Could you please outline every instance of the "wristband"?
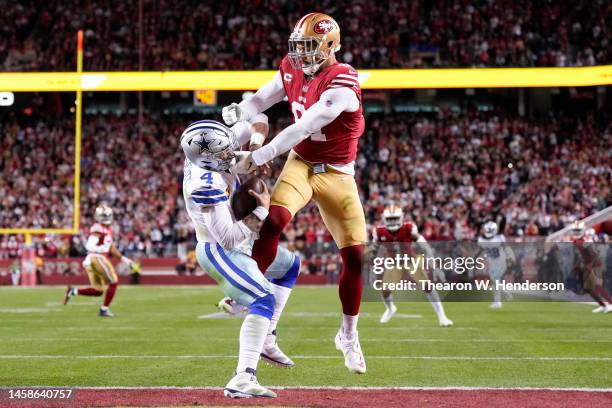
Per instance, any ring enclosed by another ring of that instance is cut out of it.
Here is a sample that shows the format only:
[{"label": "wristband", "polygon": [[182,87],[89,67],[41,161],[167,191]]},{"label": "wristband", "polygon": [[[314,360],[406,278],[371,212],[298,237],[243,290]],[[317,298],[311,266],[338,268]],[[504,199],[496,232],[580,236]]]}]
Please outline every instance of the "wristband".
[{"label": "wristband", "polygon": [[250,145],[263,145],[265,141],[266,137],[265,135],[259,132],[256,132],[252,134],[250,140]]},{"label": "wristband", "polygon": [[262,206],[259,206],[252,211],[253,214],[261,221],[262,221],[268,216],[269,212],[266,208]]}]

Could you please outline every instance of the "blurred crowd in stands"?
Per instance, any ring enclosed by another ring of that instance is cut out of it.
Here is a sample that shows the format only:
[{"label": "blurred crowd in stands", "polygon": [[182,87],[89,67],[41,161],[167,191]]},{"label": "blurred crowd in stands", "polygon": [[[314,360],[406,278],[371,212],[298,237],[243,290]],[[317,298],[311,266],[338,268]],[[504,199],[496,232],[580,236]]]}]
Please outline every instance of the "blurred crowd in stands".
[{"label": "blurred crowd in stands", "polygon": [[[560,115],[537,119],[528,119],[498,111],[485,112],[472,110],[461,113],[442,111],[434,114],[412,113],[372,114],[368,116],[356,164],[357,175],[369,229],[380,222],[380,215],[387,204],[401,204],[407,218],[415,222],[428,240],[473,239],[483,222],[493,219],[501,220],[504,233],[509,236],[524,237],[546,235],[612,204],[611,121]],[[103,200],[114,209],[117,245],[130,257],[185,256],[196,240],[182,202],[181,183],[183,159],[176,142],[182,130],[193,118],[146,116],[139,132],[135,116],[96,115],[84,117],[81,169],[81,236],[48,235],[37,239],[37,251],[40,256],[81,256],[94,209]],[[71,228],[73,216],[73,184],[74,158],[73,125],[70,121],[34,120],[23,124],[9,117],[0,124],[0,173],[0,227]],[[312,203],[295,217],[284,233],[283,242],[309,258],[308,268],[336,268],[333,242],[320,217],[316,206]],[[0,236],[0,259],[19,256],[21,237]],[[271,121],[271,135],[275,134],[292,121],[288,116]],[[277,159],[273,165],[271,183],[278,175],[285,160]]]},{"label": "blurred crowd in stands", "polygon": [[0,0],[0,67],[2,71],[74,71],[76,66],[76,32],[83,29],[85,37],[85,70],[140,70],[275,69],[286,52],[288,35],[299,18],[312,11],[324,11],[336,18],[342,29],[342,47],[337,58],[360,68],[418,67],[583,66],[612,63],[612,2],[605,0],[541,1],[515,0],[436,0],[432,1],[308,0],[297,2],[274,0],[203,2],[180,0],[142,0],[142,24],[139,23],[139,2],[55,0],[25,0],[17,2]]}]

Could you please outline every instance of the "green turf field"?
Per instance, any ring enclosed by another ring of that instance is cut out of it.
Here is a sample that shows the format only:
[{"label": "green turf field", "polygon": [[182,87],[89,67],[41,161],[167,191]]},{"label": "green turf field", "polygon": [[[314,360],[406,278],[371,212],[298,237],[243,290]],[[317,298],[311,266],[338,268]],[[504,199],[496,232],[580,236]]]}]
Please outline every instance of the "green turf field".
[{"label": "green turf field", "polygon": [[[612,387],[612,377],[607,374],[612,363],[612,315],[593,315],[589,305],[566,303],[505,303],[502,310],[490,310],[487,303],[446,303],[447,314],[456,324],[451,328],[440,328],[429,303],[398,303],[400,315],[385,326],[377,323],[384,306],[379,303],[364,303],[360,320],[360,337],[368,368],[367,374],[360,376],[346,372],[340,352],[335,351],[333,338],[339,325],[337,289],[297,287],[279,326],[279,344],[298,363],[295,369],[285,370],[259,365],[258,376],[262,384],[281,386],[413,386],[570,387]],[[20,289],[0,288],[0,386],[50,385],[57,386],[224,386],[234,369],[240,318],[197,318],[217,311],[213,305],[222,295],[216,287],[123,287],[119,288],[112,310],[118,315],[113,319],[97,318],[98,299],[75,297],[67,307],[61,306],[63,288]]]}]

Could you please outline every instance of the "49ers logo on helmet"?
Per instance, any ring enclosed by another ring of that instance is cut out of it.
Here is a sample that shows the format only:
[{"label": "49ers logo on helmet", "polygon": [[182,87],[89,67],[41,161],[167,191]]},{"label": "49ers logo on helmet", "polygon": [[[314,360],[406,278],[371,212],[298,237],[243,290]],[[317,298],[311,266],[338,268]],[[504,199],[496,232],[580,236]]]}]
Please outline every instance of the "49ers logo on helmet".
[{"label": "49ers logo on helmet", "polygon": [[320,34],[324,34],[330,32],[333,28],[334,30],[334,23],[327,19],[325,19],[320,21],[315,24],[314,29],[315,33]]}]

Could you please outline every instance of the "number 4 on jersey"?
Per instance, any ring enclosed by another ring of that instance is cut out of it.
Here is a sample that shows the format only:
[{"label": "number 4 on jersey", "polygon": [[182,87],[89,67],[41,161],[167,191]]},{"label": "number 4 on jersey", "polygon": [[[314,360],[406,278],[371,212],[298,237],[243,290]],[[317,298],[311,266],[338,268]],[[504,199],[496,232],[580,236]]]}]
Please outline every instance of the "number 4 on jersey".
[{"label": "number 4 on jersey", "polygon": [[211,184],[212,184],[213,179],[212,181],[213,176],[211,172],[207,172],[209,173],[204,173],[200,178],[200,179],[205,181],[206,183]]}]

